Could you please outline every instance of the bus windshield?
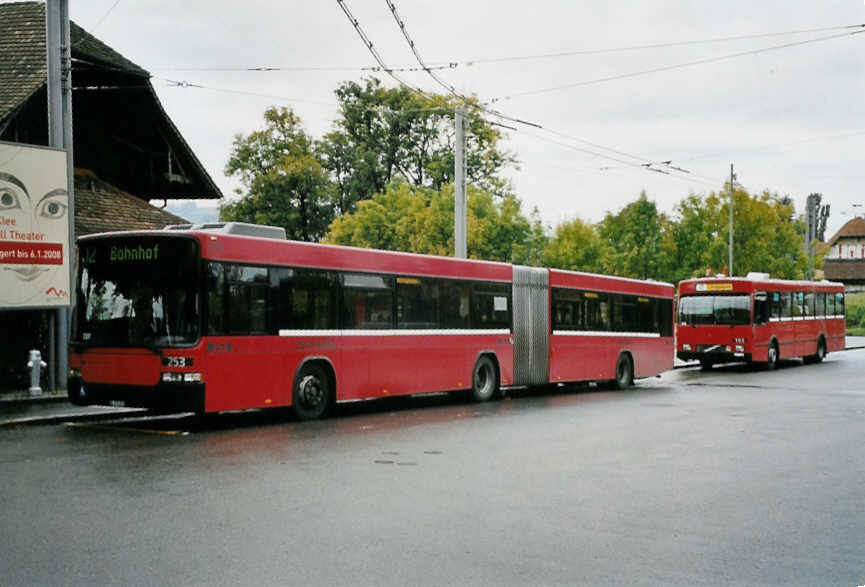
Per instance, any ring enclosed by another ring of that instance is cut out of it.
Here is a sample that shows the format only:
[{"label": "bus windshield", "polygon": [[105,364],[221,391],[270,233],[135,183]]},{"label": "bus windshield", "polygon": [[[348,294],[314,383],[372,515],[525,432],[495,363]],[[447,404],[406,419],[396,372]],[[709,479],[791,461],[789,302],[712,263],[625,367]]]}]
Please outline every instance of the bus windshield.
[{"label": "bus windshield", "polygon": [[199,339],[200,307],[197,243],[192,239],[149,236],[130,236],[121,238],[87,241],[80,244],[79,266],[73,339],[76,343],[94,346],[159,347],[193,344]]},{"label": "bus windshield", "polygon": [[738,325],[750,323],[750,295],[705,295],[683,296],[679,302],[679,323],[689,325]]}]

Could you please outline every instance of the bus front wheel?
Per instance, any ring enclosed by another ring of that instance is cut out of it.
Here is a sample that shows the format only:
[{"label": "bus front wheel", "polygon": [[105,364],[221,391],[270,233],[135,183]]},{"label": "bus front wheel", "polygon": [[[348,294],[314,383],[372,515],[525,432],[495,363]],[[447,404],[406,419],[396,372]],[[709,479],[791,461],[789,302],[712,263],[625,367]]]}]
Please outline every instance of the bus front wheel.
[{"label": "bus front wheel", "polygon": [[330,405],[332,397],[332,385],[329,375],[319,364],[307,364],[302,367],[295,380],[292,399],[292,410],[299,420],[310,420],[317,419],[324,415]]}]

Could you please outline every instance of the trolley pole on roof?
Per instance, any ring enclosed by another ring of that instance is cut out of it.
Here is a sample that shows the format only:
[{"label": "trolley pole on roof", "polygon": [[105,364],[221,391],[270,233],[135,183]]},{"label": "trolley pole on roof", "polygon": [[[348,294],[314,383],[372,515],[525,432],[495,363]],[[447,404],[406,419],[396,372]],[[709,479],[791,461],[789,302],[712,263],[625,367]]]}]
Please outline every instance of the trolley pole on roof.
[{"label": "trolley pole on roof", "polygon": [[729,191],[730,195],[729,218],[729,251],[728,274],[729,278],[733,276],[733,216],[734,194],[734,185],[735,175],[733,169],[733,165],[731,162],[730,167],[730,178]]},{"label": "trolley pole on roof", "polygon": [[455,258],[467,258],[467,215],[465,151],[466,147],[465,136],[465,122],[466,110],[458,106],[455,110],[455,141],[454,145],[455,153],[454,196],[454,214],[455,230],[454,234]]},{"label": "trolley pole on roof", "polygon": [[[68,0],[46,0],[46,11],[47,93],[49,146],[66,151],[68,204],[67,215],[69,226],[69,241],[66,245],[66,255],[69,260],[70,276],[70,288],[74,287],[74,266],[73,259],[75,234],[74,229],[74,176],[72,138],[71,46]],[[63,307],[56,311],[57,328],[49,328],[52,332],[49,350],[49,389],[53,391],[58,383],[65,386],[65,379],[68,373],[69,308]],[[74,300],[74,295],[69,295],[70,300]]]}]

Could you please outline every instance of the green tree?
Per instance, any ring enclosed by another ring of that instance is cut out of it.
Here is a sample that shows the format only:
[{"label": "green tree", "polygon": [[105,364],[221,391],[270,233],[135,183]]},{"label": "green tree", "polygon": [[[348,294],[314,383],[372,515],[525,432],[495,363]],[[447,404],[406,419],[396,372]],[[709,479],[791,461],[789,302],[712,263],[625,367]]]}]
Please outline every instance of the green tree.
[{"label": "green tree", "polygon": [[670,229],[666,232],[665,247],[670,256],[670,270],[665,279],[674,283],[687,278],[705,275],[710,263],[708,251],[712,243],[719,239],[720,223],[720,200],[715,193],[705,197],[691,194],[678,204],[675,210],[675,218],[670,223]]},{"label": "green tree", "polygon": [[300,119],[289,109],[271,107],[264,112],[265,127],[246,136],[236,135],[233,144],[233,150],[225,169],[226,175],[238,177],[245,190],[236,190],[241,199],[223,204],[220,208],[220,218],[225,221],[238,221],[272,225],[284,227],[289,238],[307,241],[317,241],[326,231],[333,217],[332,187],[328,175],[313,154],[311,137],[303,130]]},{"label": "green tree", "polygon": [[[372,248],[441,255],[454,255],[454,200],[452,183],[445,185],[442,190],[415,186],[399,179],[388,185],[384,192],[376,194],[370,199],[358,202],[357,210],[334,220],[324,241],[329,243]],[[531,256],[537,226],[522,214],[519,200],[509,193],[498,199],[486,191],[469,186],[467,209],[467,247],[469,257],[490,260],[522,262]]]},{"label": "green tree", "polygon": [[663,243],[662,229],[666,221],[658,211],[655,203],[648,200],[646,193],[642,192],[639,198],[626,206],[617,214],[607,213],[604,219],[599,225],[599,233],[604,243],[603,260],[604,271],[615,275],[639,278],[658,278],[666,274],[669,261]]},{"label": "green tree", "polygon": [[576,271],[599,272],[603,271],[604,243],[594,225],[577,218],[557,225],[543,253],[543,264],[550,267]]},{"label": "green tree", "polygon": [[[316,143],[316,153],[323,166],[330,174],[336,189],[335,206],[338,214],[354,211],[357,202],[382,193],[394,179],[400,178],[412,185],[430,187],[439,191],[454,179],[454,109],[460,101],[456,97],[438,95],[420,96],[405,88],[384,88],[377,79],[366,79],[363,83],[345,82],[336,91],[339,107],[339,116],[332,131]],[[468,183],[498,195],[507,191],[507,182],[498,175],[505,167],[516,164],[515,156],[499,148],[500,131],[481,117],[475,115],[468,118],[466,167]]]},{"label": "green tree", "polygon": [[[733,226],[734,264],[733,271],[734,275],[744,275],[752,271],[770,273],[773,277],[791,279],[803,278],[807,266],[807,258],[803,250],[804,222],[795,216],[792,201],[765,191],[760,194],[751,195],[738,188],[734,191]],[[675,279],[704,275],[707,269],[717,272],[729,273],[729,196],[727,190],[702,196],[690,195],[676,207],[677,218],[672,223],[672,239],[675,243],[672,265]]]}]

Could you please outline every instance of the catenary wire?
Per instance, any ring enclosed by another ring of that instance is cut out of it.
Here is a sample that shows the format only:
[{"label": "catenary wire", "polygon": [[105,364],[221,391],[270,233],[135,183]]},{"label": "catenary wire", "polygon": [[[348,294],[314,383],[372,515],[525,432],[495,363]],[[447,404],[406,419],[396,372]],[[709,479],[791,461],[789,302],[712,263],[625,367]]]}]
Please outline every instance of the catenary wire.
[{"label": "catenary wire", "polygon": [[540,89],[514,93],[497,97],[491,99],[489,103],[521,97],[531,96],[565,90],[612,81],[647,75],[676,69],[696,66],[751,55],[819,42],[862,34],[865,30],[865,25],[861,25],[859,30],[788,43],[746,51],[660,67],[588,80]]},{"label": "catenary wire", "polygon": [[[644,44],[609,48],[587,49],[513,56],[425,62],[425,67],[420,68],[403,64],[386,68],[394,72],[419,72],[427,69],[436,71],[454,69],[461,67],[519,61],[547,59],[576,56],[631,52],[641,50],[708,44],[832,31],[838,30],[861,29],[865,24],[856,24],[764,33],[748,34],[724,37]],[[385,68],[379,66],[329,66],[299,65],[297,66],[257,66],[235,67],[153,67],[154,71],[234,72],[277,72],[281,71],[300,72],[355,72],[359,71],[384,72]]]},{"label": "catenary wire", "polygon": [[[646,163],[647,159],[637,156],[628,154],[618,150],[609,148],[549,129],[540,124],[510,116],[481,104],[471,104],[476,108],[489,115],[505,120],[554,134],[568,139],[577,141],[635,159],[644,163],[639,164],[620,160],[591,150],[568,145],[570,148],[599,157],[604,158],[635,167],[651,172],[670,175],[681,172],[689,174],[687,170],[671,166],[665,162],[666,170],[655,167],[658,163],[650,161]],[[417,61],[435,81],[444,87],[455,96],[469,104],[469,99],[458,93],[450,86],[442,80],[427,70],[416,46],[399,16],[392,0],[385,0],[391,12],[413,52]],[[371,42],[368,37],[363,31],[358,20],[352,16],[345,5],[344,0],[337,0],[368,47],[379,65],[386,69],[385,64],[379,55],[373,51]],[[514,130],[518,130],[512,127],[505,127]]]}]

